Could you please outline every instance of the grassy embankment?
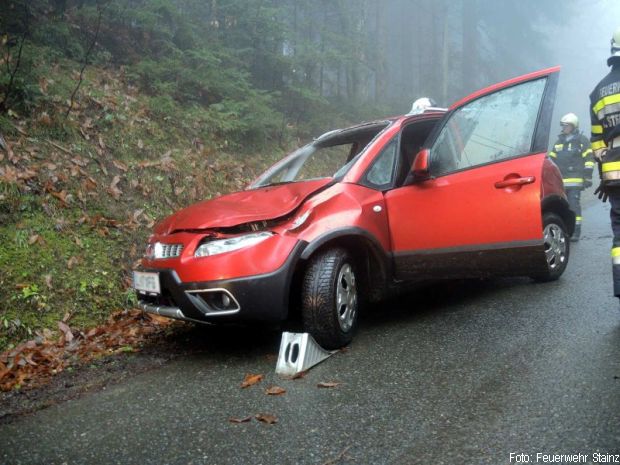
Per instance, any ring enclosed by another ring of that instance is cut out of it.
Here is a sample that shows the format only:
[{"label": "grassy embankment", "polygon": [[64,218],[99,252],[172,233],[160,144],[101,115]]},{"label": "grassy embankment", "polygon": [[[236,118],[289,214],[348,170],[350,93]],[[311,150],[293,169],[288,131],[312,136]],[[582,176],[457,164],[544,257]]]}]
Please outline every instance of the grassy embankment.
[{"label": "grassy embankment", "polygon": [[[0,129],[10,149],[0,153],[0,352],[19,341],[32,337],[43,328],[57,329],[57,323],[69,314],[71,328],[85,328],[103,321],[112,311],[132,306],[136,298],[129,288],[131,268],[141,255],[153,222],[180,207],[243,186],[260,170],[282,154],[282,150],[262,150],[270,156],[252,152],[249,147],[230,147],[226,139],[208,140],[204,108],[183,108],[171,99],[148,96],[130,85],[124,70],[88,67],[72,111],[66,116],[70,96],[76,85],[80,64],[66,60],[53,63],[38,62],[40,102],[30,114],[11,113],[0,117]],[[38,55],[46,56],[42,48]]]}]

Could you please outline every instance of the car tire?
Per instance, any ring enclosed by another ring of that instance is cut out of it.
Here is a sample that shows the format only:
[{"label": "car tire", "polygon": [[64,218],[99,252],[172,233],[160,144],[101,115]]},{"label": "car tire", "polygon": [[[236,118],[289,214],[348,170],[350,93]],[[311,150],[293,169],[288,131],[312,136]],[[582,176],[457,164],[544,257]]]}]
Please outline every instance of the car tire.
[{"label": "car tire", "polygon": [[360,299],[356,276],[356,268],[350,255],[346,250],[339,248],[333,248],[319,253],[311,258],[305,272],[302,284],[302,297],[301,310],[304,329],[325,349],[336,349],[346,345],[351,341],[357,325]]},{"label": "car tire", "polygon": [[570,251],[570,245],[569,236],[564,222],[556,213],[545,213],[543,217],[543,237],[545,254],[545,258],[547,262],[547,270],[544,272],[531,277],[538,282],[547,282],[557,280],[563,273],[567,267]]}]

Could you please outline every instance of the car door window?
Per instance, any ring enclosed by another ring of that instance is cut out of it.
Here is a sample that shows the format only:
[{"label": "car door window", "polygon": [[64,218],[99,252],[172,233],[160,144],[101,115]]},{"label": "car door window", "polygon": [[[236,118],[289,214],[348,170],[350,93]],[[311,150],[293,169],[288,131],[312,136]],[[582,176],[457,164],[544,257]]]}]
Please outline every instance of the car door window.
[{"label": "car door window", "polygon": [[390,186],[392,182],[398,149],[398,138],[393,138],[376,158],[368,171],[364,179],[364,184],[374,188],[384,188]]},{"label": "car door window", "polygon": [[546,83],[546,77],[502,90],[475,100],[460,108],[450,115],[449,119],[442,129],[432,149],[432,163],[431,168],[433,175],[437,176],[529,153],[531,149],[533,136]]}]

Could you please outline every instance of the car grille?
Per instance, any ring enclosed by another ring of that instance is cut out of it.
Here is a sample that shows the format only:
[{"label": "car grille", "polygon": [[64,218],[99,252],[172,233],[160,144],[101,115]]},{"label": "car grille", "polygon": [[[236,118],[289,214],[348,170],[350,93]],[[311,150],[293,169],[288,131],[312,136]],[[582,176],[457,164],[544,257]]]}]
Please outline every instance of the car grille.
[{"label": "car grille", "polygon": [[155,247],[155,259],[161,259],[174,258],[180,256],[183,249],[183,244],[167,244],[159,243],[160,247]]}]

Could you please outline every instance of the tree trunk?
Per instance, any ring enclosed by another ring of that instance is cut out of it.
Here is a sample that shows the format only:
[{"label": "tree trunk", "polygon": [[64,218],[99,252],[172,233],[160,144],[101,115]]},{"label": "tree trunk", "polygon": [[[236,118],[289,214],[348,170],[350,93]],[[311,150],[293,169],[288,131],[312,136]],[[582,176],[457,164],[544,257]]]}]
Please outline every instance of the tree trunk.
[{"label": "tree trunk", "polygon": [[375,103],[383,102],[385,100],[386,82],[386,43],[384,17],[384,6],[377,2],[375,5],[375,19],[376,41],[374,72],[374,99]]},{"label": "tree trunk", "polygon": [[443,10],[447,12],[441,17],[443,23],[442,40],[442,55],[441,78],[442,85],[441,92],[441,104],[446,105],[448,101],[448,97],[449,69],[449,52],[450,48],[449,37],[449,18],[447,11],[446,4]]},{"label": "tree trunk", "polygon": [[478,20],[478,7],[477,9],[478,0],[462,0],[463,8],[463,50],[462,57],[463,63],[462,65],[463,77],[462,81],[463,85],[462,93],[466,94],[471,92],[477,88],[476,74],[478,50],[477,38]]}]

